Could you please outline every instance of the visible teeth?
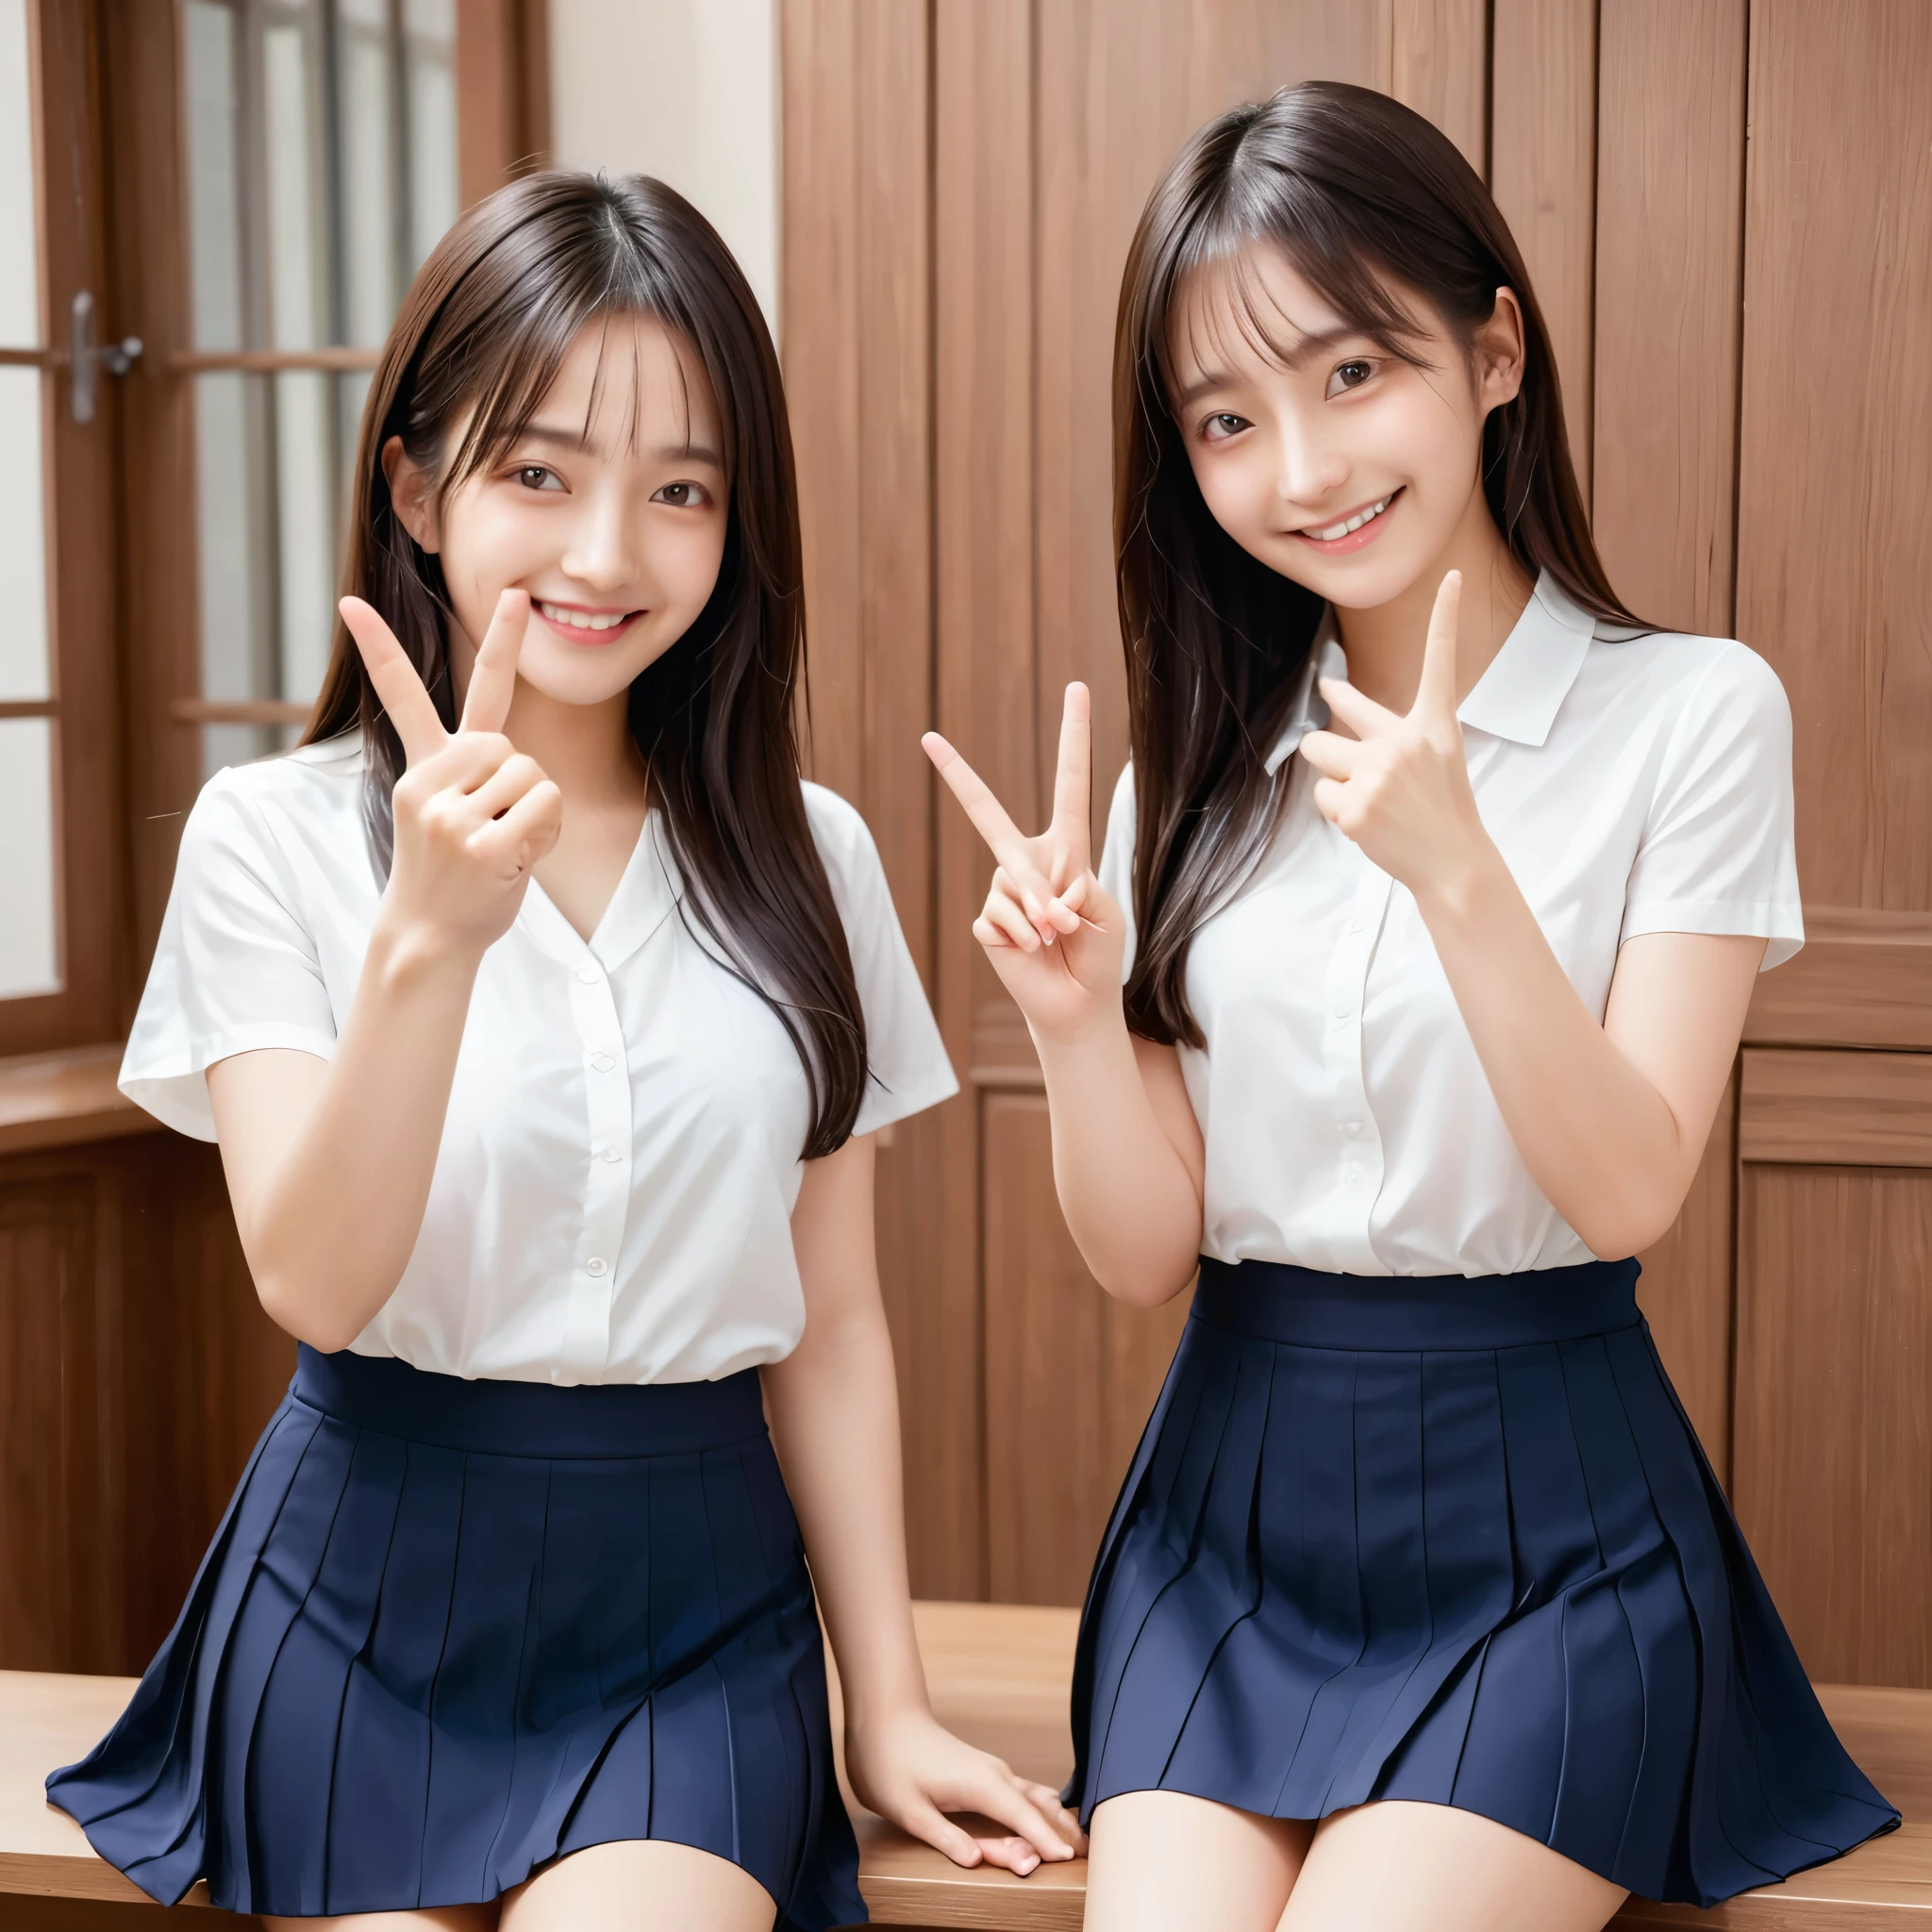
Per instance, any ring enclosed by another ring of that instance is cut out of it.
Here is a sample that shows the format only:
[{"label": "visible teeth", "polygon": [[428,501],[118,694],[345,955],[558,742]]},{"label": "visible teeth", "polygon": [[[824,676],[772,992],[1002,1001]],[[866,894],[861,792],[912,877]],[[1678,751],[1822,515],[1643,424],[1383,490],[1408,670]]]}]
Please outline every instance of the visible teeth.
[{"label": "visible teeth", "polygon": [[548,621],[570,627],[597,631],[613,628],[626,621],[630,612],[594,614],[541,601],[538,608]]},{"label": "visible teeth", "polygon": [[1393,496],[1389,496],[1368,507],[1362,511],[1352,517],[1328,527],[1307,532],[1318,541],[1331,541],[1355,531],[1385,510]]}]

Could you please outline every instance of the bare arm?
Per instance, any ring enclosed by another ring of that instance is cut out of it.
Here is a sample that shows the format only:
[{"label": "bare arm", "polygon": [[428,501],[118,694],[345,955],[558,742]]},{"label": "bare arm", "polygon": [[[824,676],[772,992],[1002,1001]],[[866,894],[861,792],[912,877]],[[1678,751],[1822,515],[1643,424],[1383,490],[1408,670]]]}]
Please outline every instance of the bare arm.
[{"label": "bare arm", "polygon": [[[840,1672],[844,1699],[848,1772],[860,1800],[969,1866],[987,1859],[1017,1871],[1073,1856],[1080,1834],[1050,1789],[1017,1778],[1005,1764],[953,1739],[932,1716],[911,1616],[904,1527],[900,1428],[893,1357],[877,1279],[874,1230],[874,1148],[867,1137],[808,1165],[792,1219],[793,1241],[806,1297],[806,1334],[791,1356],[761,1371],[774,1441],[796,1510]],[[1014,1837],[977,1840],[941,1814],[970,1808],[1004,1824]]]},{"label": "bare arm", "polygon": [[1068,689],[1052,824],[1039,838],[1024,838],[975,774],[944,740],[929,733],[924,747],[999,860],[989,898],[973,930],[1021,1008],[1040,1056],[1049,1102],[1057,1188],[1070,1231],[1097,1281],[1116,1298],[1146,1307],[1166,1301],[1184,1288],[1196,1270],[1202,1231],[1203,1146],[1174,1048],[1137,1040],[1127,1030],[1121,995],[1125,918],[1092,872],[1089,823],[1091,771],[1088,693],[1077,684]]},{"label": "bare arm", "polygon": [[1596,1255],[1621,1258],[1655,1241],[1675,1219],[1697,1168],[1738,1044],[1765,940],[1674,933],[1637,937],[1622,948],[1603,1024],[1582,1003],[1478,817],[1454,707],[1457,580],[1453,573],[1438,601],[1416,706],[1400,719],[1344,685],[1324,682],[1324,695],[1357,738],[1313,733],[1301,749],[1322,776],[1315,789],[1316,805],[1376,862],[1413,891],[1507,1125],[1537,1185]]},{"label": "bare arm", "polygon": [[393,1293],[420,1232],[476,971],[486,949],[513,922],[534,863],[554,844],[561,814],[558,788],[497,732],[510,697],[528,602],[507,593],[476,661],[461,730],[444,734],[427,694],[381,620],[366,606],[345,599],[344,611],[408,753],[409,768],[395,789],[395,860],[353,1004],[331,1060],[282,1048],[237,1055],[208,1070],[209,1098],[241,1239],[264,1307],[282,1328],[323,1350],[344,1348]]}]

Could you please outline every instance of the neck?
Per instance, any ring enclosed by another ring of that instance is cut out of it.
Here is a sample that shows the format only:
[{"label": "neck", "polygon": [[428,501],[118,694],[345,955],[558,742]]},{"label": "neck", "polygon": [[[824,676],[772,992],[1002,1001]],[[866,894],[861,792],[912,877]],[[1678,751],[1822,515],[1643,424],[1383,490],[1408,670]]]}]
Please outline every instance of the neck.
[{"label": "neck", "polygon": [[1478,483],[1444,548],[1400,596],[1374,608],[1334,608],[1352,686],[1399,714],[1408,711],[1419,687],[1425,640],[1436,596],[1447,571],[1460,569],[1463,580],[1457,641],[1457,701],[1473,689],[1507,640],[1534,591],[1534,582],[1507,547]]},{"label": "neck", "polygon": [[534,759],[560,787],[568,808],[592,812],[633,808],[644,797],[644,766],[629,731],[626,692],[622,691],[596,705],[561,703],[519,679],[504,730],[517,749]]}]

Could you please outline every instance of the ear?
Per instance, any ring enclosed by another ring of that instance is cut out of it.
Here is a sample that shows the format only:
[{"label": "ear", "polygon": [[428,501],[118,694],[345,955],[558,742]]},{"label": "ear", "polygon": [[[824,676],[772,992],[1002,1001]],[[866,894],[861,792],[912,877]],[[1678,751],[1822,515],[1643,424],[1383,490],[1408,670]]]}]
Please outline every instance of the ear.
[{"label": "ear", "polygon": [[1497,290],[1492,314],[1475,332],[1472,347],[1478,400],[1484,415],[1516,398],[1524,376],[1525,335],[1522,308],[1513,291],[1506,287]]},{"label": "ear", "polygon": [[399,436],[391,436],[383,445],[379,458],[398,519],[421,549],[433,555],[440,547],[440,532],[434,479],[408,457]]}]

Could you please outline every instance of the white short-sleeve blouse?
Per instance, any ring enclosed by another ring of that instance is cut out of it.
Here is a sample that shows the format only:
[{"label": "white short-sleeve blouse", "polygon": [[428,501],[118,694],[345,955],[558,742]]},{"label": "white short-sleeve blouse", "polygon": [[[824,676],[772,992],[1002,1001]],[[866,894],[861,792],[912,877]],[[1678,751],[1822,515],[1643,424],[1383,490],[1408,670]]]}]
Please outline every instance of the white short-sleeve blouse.
[{"label": "white short-sleeve blouse", "polygon": [[[1310,768],[1295,759],[1277,831],[1250,879],[1193,937],[1185,985],[1207,1048],[1180,1050],[1185,1080],[1207,1142],[1204,1253],[1225,1261],[1257,1258],[1363,1275],[1491,1274],[1583,1263],[1591,1253],[1536,1186],[1506,1126],[1414,900],[1314,808]],[[1470,774],[1482,819],[1583,1002],[1602,1018],[1622,942],[1656,931],[1764,936],[1766,969],[1794,954],[1804,939],[1793,843],[1790,708],[1774,673],[1740,642],[1675,634],[1636,634],[1597,624],[1545,576],[1502,649],[1458,708]],[[1270,770],[1292,757],[1306,732],[1328,722],[1314,678],[1347,675],[1331,623],[1324,625]],[[1099,876],[1130,915],[1135,815],[1131,768],[1114,793]]]},{"label": "white short-sleeve blouse", "polygon": [[[448,1375],[575,1384],[709,1380],[789,1355],[803,1332],[804,1304],[789,1225],[801,1183],[810,1095],[797,1053],[773,1010],[695,938],[655,811],[596,932],[587,943],[534,882],[511,930],[487,951],[475,986],[423,1227],[398,1288],[352,1347]],[[206,1140],[215,1138],[204,1075],[214,1061],[256,1048],[294,1048],[327,1058],[355,995],[381,893],[364,840],[360,739],[354,735],[217,774],[189,816],[160,940],[122,1066],[122,1091],[173,1127]],[[849,943],[866,1025],[871,1075],[855,1131],[871,1131],[943,1100],[958,1088],[898,923],[875,847],[858,813],[829,791],[805,786],[808,817]]]}]

